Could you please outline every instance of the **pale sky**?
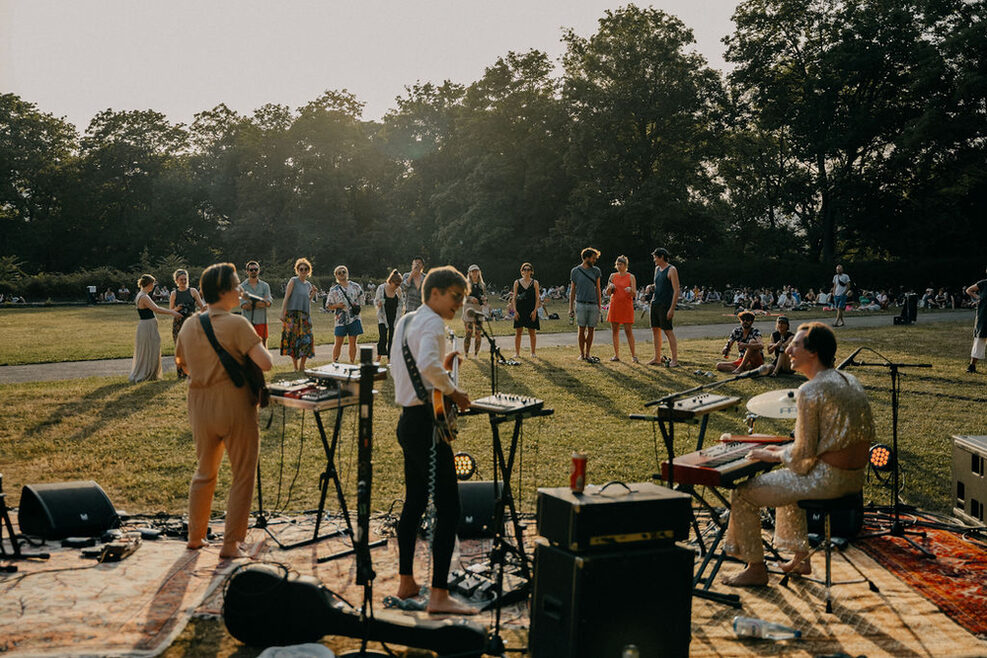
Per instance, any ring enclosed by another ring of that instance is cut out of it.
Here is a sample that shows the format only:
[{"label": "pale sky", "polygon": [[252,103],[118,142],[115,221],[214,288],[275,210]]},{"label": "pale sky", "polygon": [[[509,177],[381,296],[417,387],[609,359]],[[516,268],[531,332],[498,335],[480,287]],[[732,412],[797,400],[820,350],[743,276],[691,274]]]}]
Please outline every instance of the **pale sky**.
[{"label": "pale sky", "polygon": [[[394,98],[416,81],[469,83],[508,51],[542,50],[554,58],[563,53],[562,28],[572,28],[583,37],[594,33],[605,10],[628,4],[595,0],[504,0],[481,2],[470,0],[257,1],[201,0],[0,0],[0,93],[14,93],[55,116],[64,116],[82,132],[96,113],[103,110],[155,109],[175,122],[190,123],[194,114],[223,103],[244,115],[269,102],[298,108],[328,89],[347,89],[365,103],[364,119],[378,119],[395,105]],[[736,0],[660,0],[652,5],[678,17],[695,32],[696,46],[714,68],[724,69],[722,37],[730,33]]]}]

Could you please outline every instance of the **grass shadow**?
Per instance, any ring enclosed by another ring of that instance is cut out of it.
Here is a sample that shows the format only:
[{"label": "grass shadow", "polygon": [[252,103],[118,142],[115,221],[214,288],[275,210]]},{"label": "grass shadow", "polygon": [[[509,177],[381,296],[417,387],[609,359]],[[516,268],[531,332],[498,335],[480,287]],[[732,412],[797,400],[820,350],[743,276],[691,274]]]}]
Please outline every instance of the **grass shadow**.
[{"label": "grass shadow", "polygon": [[132,384],[125,381],[104,385],[74,400],[64,402],[54,407],[48,415],[25,430],[25,436],[33,437],[61,424],[64,418],[90,414],[95,414],[96,420],[80,428],[70,435],[62,438],[68,441],[76,441],[88,438],[100,429],[111,424],[120,419],[128,417],[139,411],[143,406],[180,383],[175,379]]}]

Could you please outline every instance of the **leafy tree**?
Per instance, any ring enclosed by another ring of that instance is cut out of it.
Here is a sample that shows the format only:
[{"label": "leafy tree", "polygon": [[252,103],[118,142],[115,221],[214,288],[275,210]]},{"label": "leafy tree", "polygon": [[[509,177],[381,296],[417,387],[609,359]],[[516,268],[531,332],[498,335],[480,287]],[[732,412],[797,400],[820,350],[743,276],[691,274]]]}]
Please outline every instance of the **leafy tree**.
[{"label": "leafy tree", "polygon": [[63,120],[38,110],[35,104],[27,102],[13,94],[0,94],[0,255],[19,257],[23,266],[31,269],[53,270],[61,267],[60,254],[65,235],[71,228],[63,210],[64,197],[71,189],[70,181],[77,139],[74,127]]},{"label": "leafy tree", "polygon": [[654,8],[642,9],[631,5],[615,11],[607,11],[594,35],[587,39],[566,31],[564,99],[573,117],[567,166],[576,183],[565,217],[556,226],[556,236],[569,249],[571,262],[579,248],[591,243],[605,250],[605,259],[623,252],[640,262],[648,262],[649,248],[661,243],[680,256],[694,256],[715,247],[722,233],[717,210],[718,187],[711,165],[719,150],[715,118],[722,91],[719,75],[692,49],[693,33],[678,19]]}]

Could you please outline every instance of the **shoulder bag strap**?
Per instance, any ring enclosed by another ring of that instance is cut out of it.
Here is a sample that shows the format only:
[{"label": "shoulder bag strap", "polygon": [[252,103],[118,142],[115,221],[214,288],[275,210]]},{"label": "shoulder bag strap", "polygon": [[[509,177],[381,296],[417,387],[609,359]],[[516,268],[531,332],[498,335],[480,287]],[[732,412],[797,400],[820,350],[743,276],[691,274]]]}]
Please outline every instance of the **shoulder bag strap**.
[{"label": "shoulder bag strap", "polygon": [[217,354],[228,375],[236,387],[241,387],[245,382],[245,378],[242,371],[242,366],[219,344],[212,327],[210,318],[207,313],[200,313],[199,317],[200,323],[206,335]]}]

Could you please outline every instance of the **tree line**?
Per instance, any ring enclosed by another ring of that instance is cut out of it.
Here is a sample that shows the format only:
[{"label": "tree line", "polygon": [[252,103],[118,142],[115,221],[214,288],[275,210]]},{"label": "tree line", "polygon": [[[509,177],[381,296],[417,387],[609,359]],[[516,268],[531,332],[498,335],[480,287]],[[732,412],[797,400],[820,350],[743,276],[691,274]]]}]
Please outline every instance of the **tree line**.
[{"label": "tree line", "polygon": [[507,53],[470,84],[418,82],[409,86],[381,121],[364,121],[362,103],[346,90],[330,90],[298,109],[271,103],[244,115],[221,105],[196,115],[190,125],[172,123],[160,112],[105,110],[82,131],[12,93],[0,96],[0,278],[101,267],[132,271],[149,263],[261,262],[278,269],[304,255],[325,273],[342,262],[356,275],[380,277],[420,255],[429,263],[478,264],[498,282],[515,277],[521,261],[531,261],[546,282],[564,281],[582,246],[602,249],[604,264],[623,252],[640,276],[651,269],[650,251],[659,244],[668,248],[689,281],[718,284],[815,283],[839,260],[897,284],[972,277],[983,273],[987,106],[987,16],[984,0],[745,0],[734,12],[735,31],[724,40],[731,71],[724,76],[695,51],[693,32],[677,18],[657,9],[631,5],[605,13],[592,36],[563,31],[564,54],[558,63],[539,50]]}]

